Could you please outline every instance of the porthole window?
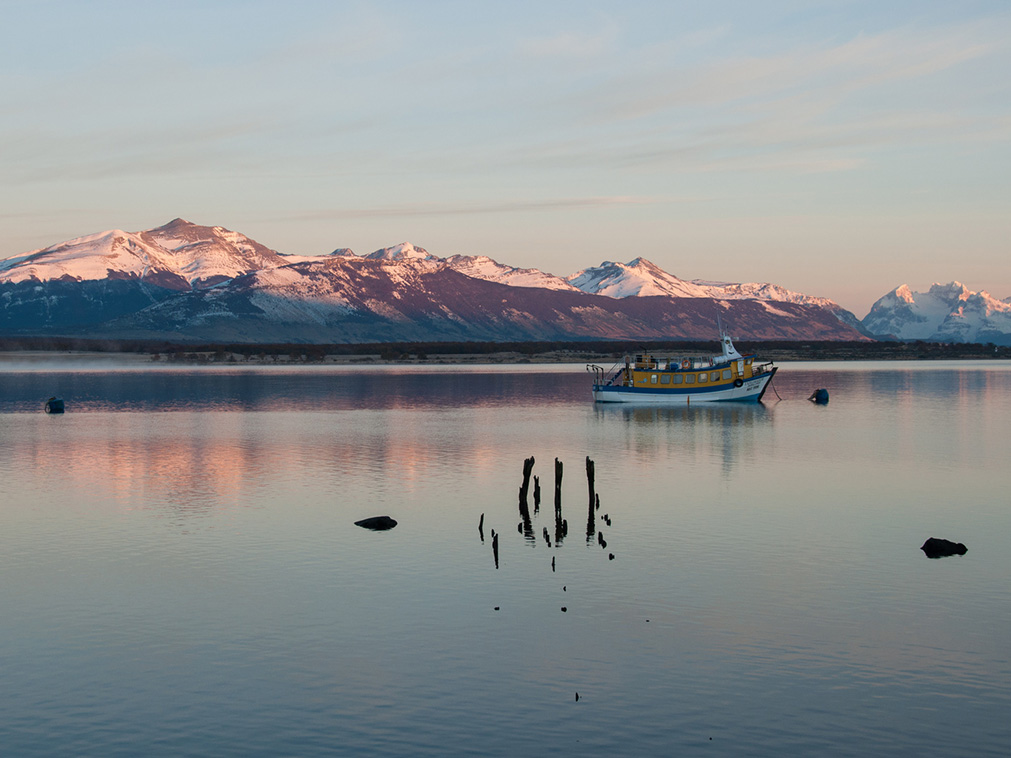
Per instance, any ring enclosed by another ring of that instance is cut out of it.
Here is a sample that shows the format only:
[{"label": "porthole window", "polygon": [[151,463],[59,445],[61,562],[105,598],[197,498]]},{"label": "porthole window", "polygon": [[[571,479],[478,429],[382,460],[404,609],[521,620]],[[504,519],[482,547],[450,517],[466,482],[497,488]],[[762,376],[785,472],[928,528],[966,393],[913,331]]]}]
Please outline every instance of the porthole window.
[{"label": "porthole window", "polygon": [[725,369],[722,373],[722,379],[727,380],[731,379],[732,374],[731,369]]},{"label": "porthole window", "polygon": [[708,374],[704,373],[700,373],[698,377],[698,381],[701,383],[704,383],[708,381]]},{"label": "porthole window", "polygon": [[695,375],[693,374],[687,374],[689,375],[685,375],[685,383],[687,384],[691,384],[695,383]]},{"label": "porthole window", "polygon": [[655,385],[658,381],[658,375],[656,374],[652,374],[651,377],[650,382]]},{"label": "porthole window", "polygon": [[717,381],[719,378],[720,372],[718,371],[713,371],[710,375],[710,380],[713,381]]},{"label": "porthole window", "polygon": [[665,374],[661,376],[661,384],[669,384],[671,379],[671,378],[670,374]]},{"label": "porthole window", "polygon": [[679,374],[675,374],[673,377],[673,383],[676,384],[682,384],[684,381],[684,375]]}]

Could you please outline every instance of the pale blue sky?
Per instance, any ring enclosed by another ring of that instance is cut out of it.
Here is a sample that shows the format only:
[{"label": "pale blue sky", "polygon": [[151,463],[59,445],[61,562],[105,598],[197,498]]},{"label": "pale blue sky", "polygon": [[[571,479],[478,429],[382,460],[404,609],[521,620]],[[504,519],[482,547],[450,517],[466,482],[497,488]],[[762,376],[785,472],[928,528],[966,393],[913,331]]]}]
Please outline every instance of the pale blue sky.
[{"label": "pale blue sky", "polygon": [[679,277],[771,282],[836,300],[862,317],[875,299],[902,282],[918,289],[953,278],[1002,298],[1011,296],[1011,5],[1007,2],[378,2],[186,2],[28,0],[0,4],[0,257],[109,228],[146,229],[177,217],[238,230],[281,252],[317,255],[345,245],[361,253],[408,240],[442,256],[473,253],[562,275],[602,262],[645,256]]}]

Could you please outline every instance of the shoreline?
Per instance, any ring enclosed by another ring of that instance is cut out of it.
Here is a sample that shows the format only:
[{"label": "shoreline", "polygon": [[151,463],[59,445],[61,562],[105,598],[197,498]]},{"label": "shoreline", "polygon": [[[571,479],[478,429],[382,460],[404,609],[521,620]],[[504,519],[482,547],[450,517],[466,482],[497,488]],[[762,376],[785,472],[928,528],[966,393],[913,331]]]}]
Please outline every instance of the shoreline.
[{"label": "shoreline", "polygon": [[[361,354],[309,352],[295,349],[285,352],[239,352],[219,350],[174,351],[165,353],[80,350],[0,350],[0,368],[13,364],[41,365],[46,363],[141,367],[146,366],[313,366],[507,365],[601,364],[606,367],[624,360],[624,353],[573,350],[569,349],[534,352],[503,351],[459,353],[365,353]],[[887,361],[991,360],[1002,361],[1011,358],[1011,348],[971,345],[876,343],[888,345],[892,349],[864,349],[841,345],[834,347],[804,345],[795,347],[750,345],[748,352],[756,352],[761,360],[774,362]],[[687,350],[658,350],[655,355],[688,354]],[[708,352],[697,347],[690,352],[702,354]]]}]

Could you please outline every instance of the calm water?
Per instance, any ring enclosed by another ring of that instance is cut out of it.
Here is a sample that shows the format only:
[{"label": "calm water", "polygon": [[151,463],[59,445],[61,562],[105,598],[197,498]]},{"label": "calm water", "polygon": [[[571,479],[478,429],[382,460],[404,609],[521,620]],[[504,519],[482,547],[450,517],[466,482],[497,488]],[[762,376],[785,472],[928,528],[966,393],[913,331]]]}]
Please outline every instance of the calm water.
[{"label": "calm water", "polygon": [[[1007,754],[1011,740],[1011,573],[1009,481],[1011,366],[999,364],[785,364],[765,406],[677,409],[594,407],[583,367],[46,370],[8,364],[0,371],[0,671],[0,753],[7,755],[376,755],[764,755]],[[544,493],[525,536],[516,502],[524,458],[533,455]],[[969,554],[929,561],[918,548],[931,535],[966,543]],[[562,514],[569,532],[558,543],[553,502],[553,458],[563,460]],[[594,458],[600,509],[589,518],[584,459]],[[400,525],[384,534],[364,531],[354,520],[389,513]],[[45,416],[41,404],[52,393],[67,399],[67,415]],[[830,389],[831,403],[821,408],[803,400],[816,386]],[[498,569],[491,549],[491,529],[500,533]]]}]

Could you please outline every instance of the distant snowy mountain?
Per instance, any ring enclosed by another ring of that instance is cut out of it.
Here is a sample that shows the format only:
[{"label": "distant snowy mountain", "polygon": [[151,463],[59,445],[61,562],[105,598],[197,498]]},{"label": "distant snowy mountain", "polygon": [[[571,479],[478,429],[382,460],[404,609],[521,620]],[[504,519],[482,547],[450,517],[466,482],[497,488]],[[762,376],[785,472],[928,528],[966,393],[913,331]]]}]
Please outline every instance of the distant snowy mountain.
[{"label": "distant snowy mountain", "polygon": [[626,264],[606,261],[598,267],[588,268],[566,277],[566,281],[584,292],[618,298],[659,295],[675,297],[710,297],[705,288],[696,286],[664,271],[650,261],[640,257],[633,260]]},{"label": "distant snowy mountain", "polygon": [[1011,297],[1004,301],[994,298],[985,291],[973,292],[958,281],[945,284],[934,283],[927,292],[914,292],[906,285],[901,285],[875,302],[862,324],[868,333],[882,337],[892,337],[904,340],[919,340],[953,342],[990,342],[1003,345],[1011,344]]},{"label": "distant snowy mountain", "polygon": [[90,336],[220,340],[321,342],[415,340],[711,339],[718,316],[742,339],[861,339],[857,331],[839,321],[830,303],[769,285],[734,285],[682,281],[643,259],[586,270],[565,280],[538,270],[510,267],[486,257],[457,255],[443,259],[407,242],[360,256],[343,247],[323,256],[287,255],[270,249],[239,233],[177,219],[161,227],[136,233],[113,229],[0,261],[0,332],[23,334],[86,334]]},{"label": "distant snowy mountain", "polygon": [[137,338],[159,337],[168,332],[204,340],[313,342],[590,340],[714,339],[717,316],[738,327],[734,334],[742,339],[861,339],[860,335],[820,308],[786,302],[771,308],[768,302],[749,300],[719,302],[705,298],[645,297],[618,299],[567,290],[511,286],[467,276],[447,266],[420,259],[396,260],[333,256],[321,261],[294,264],[238,277],[226,286],[188,292],[164,300],[105,325],[116,335]]},{"label": "distant snowy mountain", "polygon": [[455,255],[445,259],[447,265],[457,271],[471,277],[518,287],[536,287],[557,290],[578,291],[577,288],[562,278],[534,269],[513,267],[499,263],[486,256],[473,256]]},{"label": "distant snowy mountain", "polygon": [[766,283],[730,283],[701,280],[686,281],[666,272],[655,264],[641,257],[627,263],[605,262],[598,267],[585,269],[565,279],[583,291],[618,298],[636,296],[665,295],[675,297],[694,297],[733,300],[751,299],[812,305],[829,311],[845,324],[860,330],[860,321],[854,314],[829,299],[797,293],[777,285]]},{"label": "distant snowy mountain", "polygon": [[277,253],[242,235],[219,227],[198,226],[178,218],[163,226],[139,233],[112,230],[75,239],[12,258],[0,261],[0,282],[91,281],[107,279],[135,279],[171,289],[199,288],[214,285],[252,271],[284,265],[288,262]]},{"label": "distant snowy mountain", "polygon": [[416,260],[428,261],[441,263],[442,259],[429,253],[428,251],[407,242],[406,242],[387,248],[381,248],[363,257],[370,260],[382,260],[393,261]]}]

